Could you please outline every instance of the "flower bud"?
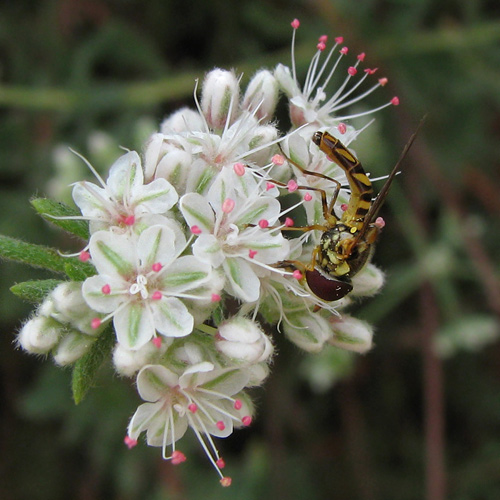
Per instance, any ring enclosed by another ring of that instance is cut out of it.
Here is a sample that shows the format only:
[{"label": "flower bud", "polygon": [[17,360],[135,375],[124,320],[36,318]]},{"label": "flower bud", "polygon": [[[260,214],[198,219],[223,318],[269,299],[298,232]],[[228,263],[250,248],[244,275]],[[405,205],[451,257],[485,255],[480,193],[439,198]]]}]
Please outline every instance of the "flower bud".
[{"label": "flower bud", "polygon": [[46,354],[56,345],[63,331],[61,325],[53,319],[42,316],[37,316],[26,323],[22,328],[17,338],[18,344],[25,350],[31,353],[38,354]]},{"label": "flower bud", "polygon": [[315,353],[321,351],[325,343],[331,337],[331,329],[327,320],[319,315],[303,311],[303,313],[287,315],[289,321],[283,324],[284,332],[288,338],[299,347],[308,352]]},{"label": "flower bud", "polygon": [[182,132],[187,132],[200,131],[204,130],[204,126],[202,118],[199,113],[189,108],[185,107],[165,118],[161,124],[160,129],[161,133],[166,135],[179,134]]},{"label": "flower bud", "polygon": [[372,345],[373,330],[371,326],[367,323],[358,319],[348,316],[344,316],[341,318],[333,317],[331,320],[333,332],[333,336],[329,340],[330,344],[343,349],[360,353],[364,353],[371,349]]},{"label": "flower bud", "polygon": [[168,347],[172,343],[172,339],[161,337],[162,343],[158,348],[153,342],[149,342],[137,350],[132,350],[125,348],[122,344],[118,343],[116,345],[113,354],[113,363],[116,370],[120,375],[131,377],[143,367],[148,364],[154,364],[158,363],[159,358],[164,354]]},{"label": "flower bud", "polygon": [[[255,132],[249,144],[249,149],[253,150],[265,145],[267,145],[274,141],[278,136],[278,131],[272,124],[263,125],[255,127]],[[269,163],[269,159],[272,155],[275,146],[274,144],[258,151],[257,151],[246,157],[246,161],[253,162],[259,165]],[[276,175],[277,166],[272,169],[273,179],[276,179],[275,173]]]},{"label": "flower bud", "polygon": [[71,322],[89,316],[91,310],[83,298],[82,292],[81,291],[82,283],[76,282],[66,282],[60,284],[52,291],[50,295],[57,312],[51,315],[59,321],[64,322]]},{"label": "flower bud", "polygon": [[214,69],[206,75],[203,85],[201,104],[202,111],[210,128],[217,130],[223,129],[227,122],[231,123],[236,118],[239,96],[239,84],[238,80],[233,72],[220,69]]},{"label": "flower bud", "polygon": [[83,334],[75,330],[71,330],[66,334],[53,352],[54,361],[60,366],[64,366],[73,363],[79,359],[85,354],[87,353],[95,340],[95,338]]},{"label": "flower bud", "polygon": [[219,328],[216,343],[217,350],[234,361],[253,364],[268,360],[273,351],[273,347],[269,339],[256,323],[248,319],[240,317],[234,317],[229,320],[221,324]]},{"label": "flower bud", "polygon": [[372,264],[368,264],[363,270],[353,277],[352,282],[354,288],[352,294],[358,296],[371,296],[377,293],[384,284],[385,277],[383,272]]},{"label": "flower bud", "polygon": [[250,81],[247,87],[244,97],[242,107],[250,112],[254,112],[257,119],[265,121],[269,121],[273,117],[278,100],[278,96],[279,86],[277,81],[273,74],[267,70],[261,70],[256,73]]}]

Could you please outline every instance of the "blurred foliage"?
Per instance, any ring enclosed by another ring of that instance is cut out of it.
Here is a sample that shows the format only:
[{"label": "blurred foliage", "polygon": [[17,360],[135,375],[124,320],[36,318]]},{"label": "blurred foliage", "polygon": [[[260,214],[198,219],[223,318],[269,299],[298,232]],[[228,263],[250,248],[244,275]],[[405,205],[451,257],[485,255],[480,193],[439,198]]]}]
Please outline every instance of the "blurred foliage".
[{"label": "blurred foliage", "polygon": [[[411,500],[425,498],[426,468],[425,421],[440,416],[440,407],[422,397],[433,385],[426,378],[429,342],[445,343],[450,359],[432,361],[444,374],[444,392],[436,394],[444,406],[448,499],[459,500],[500,498],[500,350],[497,342],[500,311],[499,275],[500,183],[500,4],[495,0],[253,0],[175,1],[93,0],[3,1],[0,8],[0,210],[7,216],[0,220],[0,233],[67,250],[78,250],[77,241],[69,241],[34,215],[28,199],[56,192],[67,202],[69,192],[48,182],[57,173],[68,184],[83,176],[76,165],[69,175],[56,151],[64,144],[104,165],[122,153],[118,146],[135,149],[164,115],[182,105],[192,105],[193,80],[214,66],[235,67],[247,77],[258,67],[289,61],[290,19],[301,18],[297,51],[299,70],[304,71],[319,34],[343,35],[353,53],[366,51],[368,61],[391,80],[387,87],[369,98],[374,107],[397,93],[403,104],[381,114],[356,145],[358,155],[374,175],[386,174],[423,114],[430,115],[407,161],[406,170],[391,192],[384,215],[388,222],[374,259],[388,273],[388,282],[382,294],[360,305],[358,315],[377,324],[376,349],[353,364],[350,358],[323,355],[317,362],[278,340],[278,357],[266,389],[255,392],[260,413],[253,428],[238,432],[221,444],[234,486],[223,490],[193,439],[189,461],[177,468],[161,461],[159,451],[142,445],[129,452],[122,443],[128,419],[139,401],[133,388],[104,369],[96,389],[76,408],[71,398],[69,373],[14,349],[14,333],[31,308],[7,291],[13,283],[51,277],[13,263],[0,263],[1,373],[0,497],[4,499],[209,499],[240,498]],[[349,376],[332,387],[325,380]]]}]

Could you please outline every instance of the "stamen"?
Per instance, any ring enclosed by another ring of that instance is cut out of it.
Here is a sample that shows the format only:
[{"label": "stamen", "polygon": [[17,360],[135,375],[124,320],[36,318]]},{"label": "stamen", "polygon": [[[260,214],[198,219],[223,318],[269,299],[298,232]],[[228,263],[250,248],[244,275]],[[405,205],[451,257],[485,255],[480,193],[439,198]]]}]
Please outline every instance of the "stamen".
[{"label": "stamen", "polygon": [[250,426],[252,422],[252,417],[248,415],[242,418],[242,422],[244,426]]},{"label": "stamen", "polygon": [[349,49],[347,49],[349,48],[345,46],[341,48],[339,52],[343,55],[346,55],[347,54]]},{"label": "stamen", "polygon": [[184,453],[178,450],[176,450],[172,452],[171,459],[173,465],[178,465],[181,463],[185,462],[187,459]]},{"label": "stamen", "polygon": [[338,130],[341,135],[342,133],[342,135],[346,133],[347,129],[346,125],[343,123],[339,123],[337,127]]},{"label": "stamen", "polygon": [[135,221],[135,216],[133,215],[131,215],[123,219],[123,223],[126,225],[130,226],[134,225]]},{"label": "stamen", "polygon": [[111,289],[109,284],[105,284],[102,288],[101,290],[103,294],[108,295],[111,293]]},{"label": "stamen", "polygon": [[91,328],[95,330],[96,329],[98,329],[101,325],[101,319],[97,317],[91,320]]},{"label": "stamen", "polygon": [[155,272],[159,272],[162,268],[163,267],[161,263],[159,262],[157,262],[152,265],[152,270]]},{"label": "stamen", "polygon": [[138,443],[138,441],[134,439],[133,439],[127,435],[126,435],[124,439],[124,442],[126,446],[130,449],[134,448]]},{"label": "stamen", "polygon": [[292,274],[295,279],[297,280],[301,280],[303,278],[303,274],[298,270],[294,270]]},{"label": "stamen", "polygon": [[226,427],[224,422],[223,421],[220,421],[216,422],[216,427],[221,431],[223,431]]},{"label": "stamen", "polygon": [[219,302],[221,300],[221,296],[219,294],[213,293],[211,296],[211,302]]},{"label": "stamen", "polygon": [[78,257],[81,262],[87,262],[90,258],[90,253],[87,251],[82,251],[81,253],[80,251],[79,257]]},{"label": "stamen", "polygon": [[350,66],[352,67],[349,67],[347,71],[350,76],[353,76],[357,74],[357,70],[354,66]]},{"label": "stamen", "polygon": [[233,405],[236,410],[240,410],[241,409],[243,405],[242,406],[242,401],[238,399],[234,401],[234,405]]},{"label": "stamen", "polygon": [[198,225],[192,225],[190,229],[191,233],[197,235],[201,234],[202,231],[201,230]]},{"label": "stamen", "polygon": [[312,200],[312,195],[310,193],[306,193],[304,196],[304,200],[307,202]]},{"label": "stamen", "polygon": [[245,173],[245,165],[239,162],[238,162],[233,165],[233,168],[235,172],[238,176],[243,176]]},{"label": "stamen", "polygon": [[223,469],[225,466],[226,465],[224,460],[221,456],[216,462],[217,466],[221,469]]},{"label": "stamen", "polygon": [[231,485],[232,481],[231,477],[225,476],[220,479],[220,484],[224,487],[228,487]]},{"label": "stamen", "polygon": [[267,228],[269,225],[269,221],[265,219],[261,219],[258,223],[259,227],[263,229]]},{"label": "stamen", "polygon": [[283,156],[279,154],[275,154],[271,159],[271,162],[275,165],[279,166],[283,165],[285,160]]},{"label": "stamen", "polygon": [[222,206],[222,211],[227,214],[229,214],[234,209],[235,205],[235,201],[229,198],[226,198],[223,203]]},{"label": "stamen", "polygon": [[162,344],[162,339],[160,336],[157,336],[153,337],[151,341],[152,341],[153,345],[158,349],[160,349]]},{"label": "stamen", "polygon": [[293,227],[294,225],[294,220],[289,217],[288,216],[285,220],[285,226],[288,227]]},{"label": "stamen", "polygon": [[196,413],[196,412],[198,409],[197,405],[194,403],[190,403],[188,406],[188,410],[192,413]]},{"label": "stamen", "polygon": [[257,251],[250,249],[249,250],[248,254],[250,259],[253,259],[257,253]]},{"label": "stamen", "polygon": [[289,180],[287,184],[287,188],[290,193],[294,192],[298,189],[298,185],[296,181],[292,179],[290,180]]},{"label": "stamen", "polygon": [[157,301],[157,300],[161,300],[163,296],[162,292],[161,292],[157,290],[152,294],[151,299]]},{"label": "stamen", "polygon": [[396,106],[399,105],[400,102],[398,97],[396,96],[392,98],[390,102],[391,102],[391,104]]}]

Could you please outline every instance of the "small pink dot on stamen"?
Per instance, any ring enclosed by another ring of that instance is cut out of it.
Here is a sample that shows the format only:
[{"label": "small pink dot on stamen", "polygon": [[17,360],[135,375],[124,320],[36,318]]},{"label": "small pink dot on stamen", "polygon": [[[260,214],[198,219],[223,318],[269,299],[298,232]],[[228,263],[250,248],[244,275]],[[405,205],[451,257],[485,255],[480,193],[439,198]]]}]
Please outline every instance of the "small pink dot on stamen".
[{"label": "small pink dot on stamen", "polygon": [[270,182],[267,182],[266,185],[266,191],[268,191],[274,188],[275,186],[276,185]]},{"label": "small pink dot on stamen", "polygon": [[220,421],[216,422],[216,427],[221,431],[223,431],[226,427],[224,422],[223,421]]},{"label": "small pink dot on stamen", "polygon": [[363,62],[366,56],[367,55],[363,52],[359,54],[358,53],[357,59],[362,62]]},{"label": "small pink dot on stamen", "polygon": [[242,401],[240,400],[235,400],[234,404],[234,408],[237,410],[240,410],[242,407]]},{"label": "small pink dot on stamen", "polygon": [[312,200],[312,195],[310,193],[306,193],[304,196],[304,200],[307,202]]},{"label": "small pink dot on stamen", "polygon": [[283,156],[279,154],[275,154],[271,159],[271,162],[275,165],[279,166],[283,165],[285,160]]},{"label": "small pink dot on stamen", "polygon": [[98,329],[101,325],[101,319],[96,317],[91,320],[91,328],[94,329]]},{"label": "small pink dot on stamen", "polygon": [[163,296],[161,292],[157,290],[152,294],[151,299],[157,301],[157,300],[161,300]]},{"label": "small pink dot on stamen", "polygon": [[388,79],[385,77],[381,78],[378,81],[381,86],[385,86],[388,82]]},{"label": "small pink dot on stamen", "polygon": [[347,54],[349,49],[347,49],[349,48],[345,46],[341,48],[339,52],[343,55],[346,55]]},{"label": "small pink dot on stamen", "polygon": [[171,460],[173,465],[177,465],[181,463],[186,461],[186,456],[181,451],[177,450],[176,450],[172,452]]},{"label": "small pink dot on stamen", "polygon": [[156,348],[159,349],[161,348],[162,344],[162,338],[158,336],[154,336],[151,341]]},{"label": "small pink dot on stamen", "polygon": [[157,263],[153,263],[152,268],[153,271],[155,272],[159,272],[162,268],[163,267],[161,263],[159,262],[155,262]]},{"label": "small pink dot on stamen", "polygon": [[228,214],[233,210],[235,206],[235,201],[233,200],[234,199],[226,198],[223,203],[222,206],[222,211],[227,214]]},{"label": "small pink dot on stamen", "polygon": [[287,188],[289,192],[294,192],[298,189],[298,185],[296,181],[292,179],[290,180],[289,180],[287,184]]},{"label": "small pink dot on stamen", "polygon": [[370,75],[372,75],[379,69],[377,68],[372,68],[374,69],[366,68],[364,71]]},{"label": "small pink dot on stamen", "polygon": [[232,481],[231,477],[226,476],[220,479],[220,484],[224,487],[228,487],[231,485]]},{"label": "small pink dot on stamen", "polygon": [[250,416],[245,416],[242,418],[242,422],[244,426],[250,426],[252,422],[252,417]]},{"label": "small pink dot on stamen", "polygon": [[357,71],[357,70],[354,66],[350,66],[352,67],[349,67],[347,71],[350,76],[352,76],[356,75]]},{"label": "small pink dot on stamen", "polygon": [[265,219],[261,219],[258,223],[259,227],[263,229],[267,228],[269,225],[269,221]]},{"label": "small pink dot on stamen", "polygon": [[80,251],[79,257],[78,257],[81,262],[87,262],[90,258],[90,253],[86,251],[82,251],[81,253]]},{"label": "small pink dot on stamen", "polygon": [[221,298],[222,297],[218,294],[214,293],[211,296],[211,302],[220,302]]},{"label": "small pink dot on stamen", "polygon": [[223,469],[225,466],[226,465],[224,460],[221,456],[218,460],[217,458],[216,465],[221,469]]},{"label": "small pink dot on stamen", "polygon": [[396,106],[399,105],[400,102],[398,97],[396,96],[392,98],[390,102],[391,102],[391,104]]},{"label": "small pink dot on stamen", "polygon": [[111,293],[111,289],[109,284],[105,284],[101,289],[102,293],[106,295],[109,295]]},{"label": "small pink dot on stamen", "polygon": [[134,448],[138,443],[138,441],[129,437],[127,434],[124,439],[124,442],[126,446],[130,449]]},{"label": "small pink dot on stamen", "polygon": [[245,172],[245,165],[239,162],[234,164],[233,168],[235,172],[238,176],[243,176]]},{"label": "small pink dot on stamen", "polygon": [[326,47],[326,44],[322,42],[319,42],[316,47],[320,51],[324,51]]},{"label": "small pink dot on stamen", "polygon": [[346,211],[348,207],[348,205],[344,203],[340,205],[340,207],[342,211]]},{"label": "small pink dot on stamen", "polygon": [[190,403],[188,406],[188,410],[192,413],[195,414],[198,409],[197,405],[194,403]]},{"label": "small pink dot on stamen", "polygon": [[135,221],[135,216],[133,215],[131,215],[123,219],[124,224],[130,226],[134,225]]},{"label": "small pink dot on stamen", "polygon": [[318,41],[321,43],[322,43],[326,44],[328,40],[328,36],[327,35],[323,35],[319,37]]},{"label": "small pink dot on stamen", "polygon": [[297,280],[301,280],[303,277],[302,273],[298,270],[294,270],[292,274],[293,278],[295,278]]},{"label": "small pink dot on stamen", "polygon": [[255,250],[249,249],[249,253],[248,254],[250,259],[253,259],[257,253],[257,251]]},{"label": "small pink dot on stamen", "polygon": [[201,230],[198,225],[194,225],[190,227],[190,230],[192,234],[197,235],[201,234],[202,231]]},{"label": "small pink dot on stamen", "polygon": [[300,21],[299,20],[295,18],[291,23],[292,28],[294,29],[298,29],[300,25]]},{"label": "small pink dot on stamen", "polygon": [[344,40],[345,39],[341,36],[334,38],[336,44],[342,44]]},{"label": "small pink dot on stamen", "polygon": [[347,128],[346,124],[342,123],[339,123],[337,127],[338,130],[341,135],[345,134],[347,130]]},{"label": "small pink dot on stamen", "polygon": [[377,228],[382,229],[385,225],[385,220],[381,217],[377,217],[377,218],[374,223],[374,224]]},{"label": "small pink dot on stamen", "polygon": [[289,217],[288,216],[285,220],[285,227],[293,227],[294,225],[294,220]]}]

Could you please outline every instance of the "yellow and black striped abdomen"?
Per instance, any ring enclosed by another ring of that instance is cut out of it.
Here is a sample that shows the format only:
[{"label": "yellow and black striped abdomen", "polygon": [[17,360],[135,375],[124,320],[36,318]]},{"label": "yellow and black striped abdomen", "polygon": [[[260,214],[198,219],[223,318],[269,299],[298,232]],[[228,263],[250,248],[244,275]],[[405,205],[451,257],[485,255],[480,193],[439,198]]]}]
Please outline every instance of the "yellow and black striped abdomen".
[{"label": "yellow and black striped abdomen", "polygon": [[324,153],[334,162],[345,171],[348,182],[351,190],[351,194],[348,206],[341,218],[342,222],[357,229],[361,229],[366,215],[370,208],[372,203],[373,189],[372,184],[365,172],[361,164],[347,149],[340,141],[327,132],[318,132],[313,136],[313,140]]}]

